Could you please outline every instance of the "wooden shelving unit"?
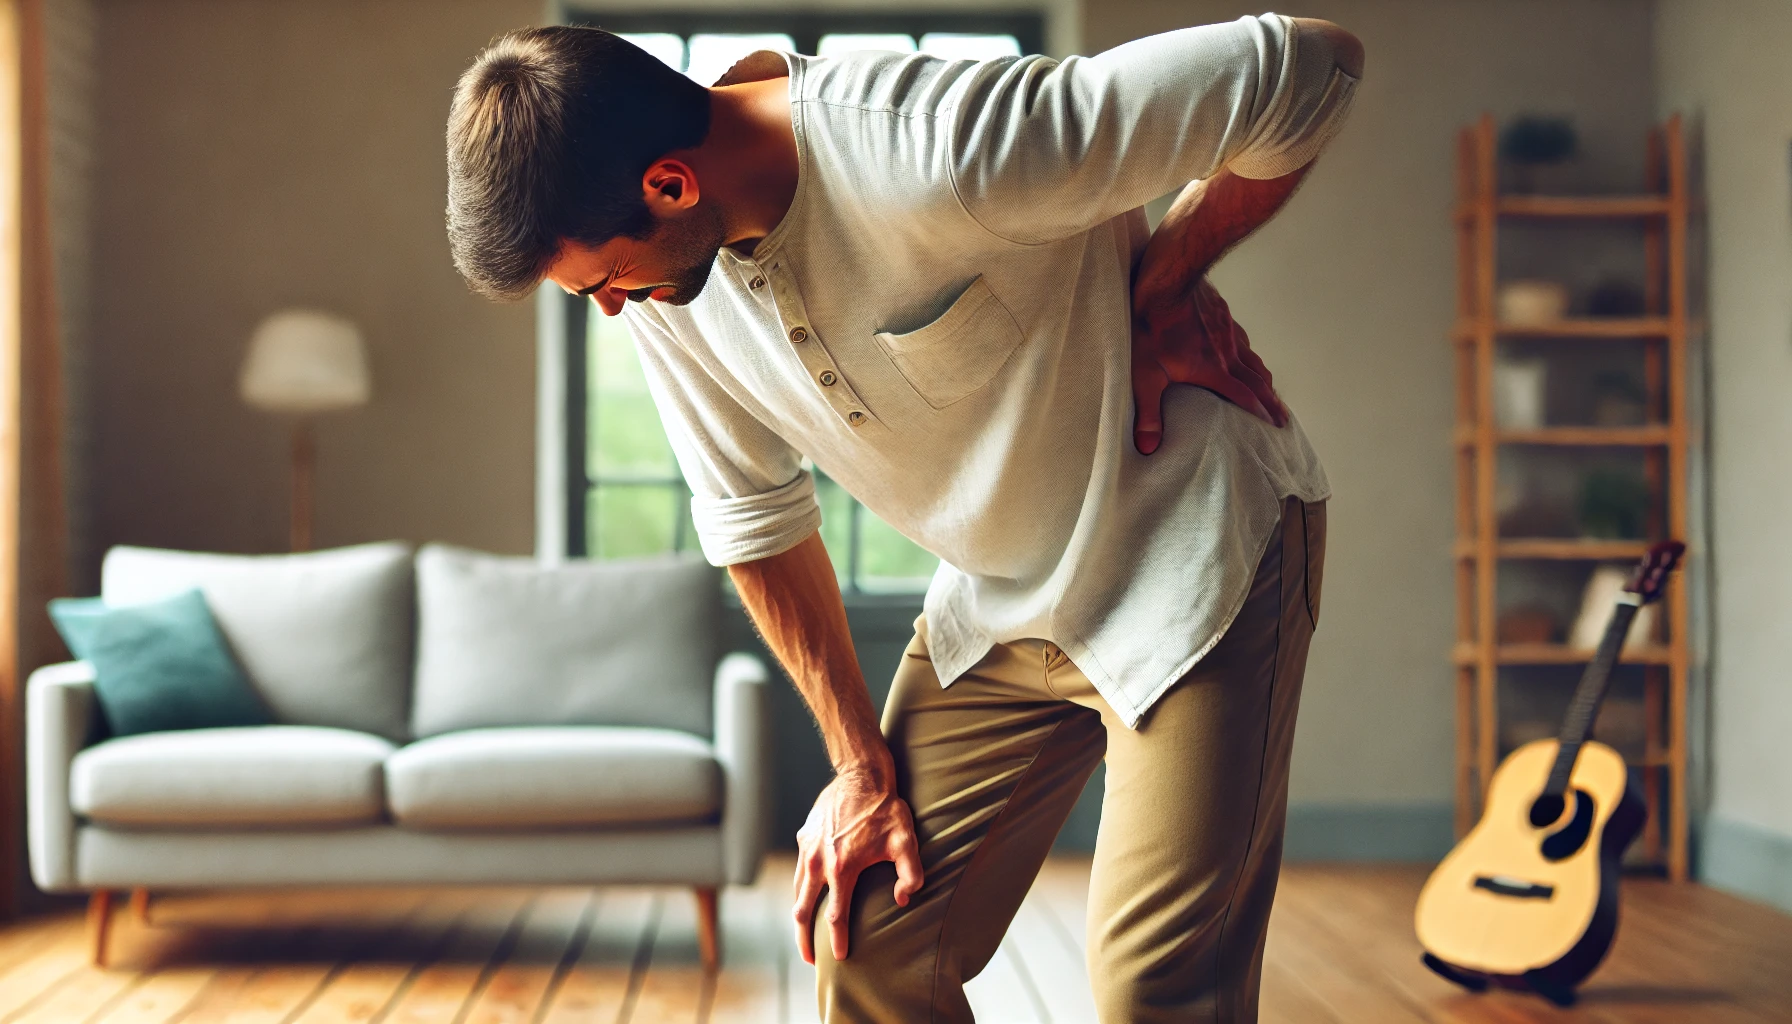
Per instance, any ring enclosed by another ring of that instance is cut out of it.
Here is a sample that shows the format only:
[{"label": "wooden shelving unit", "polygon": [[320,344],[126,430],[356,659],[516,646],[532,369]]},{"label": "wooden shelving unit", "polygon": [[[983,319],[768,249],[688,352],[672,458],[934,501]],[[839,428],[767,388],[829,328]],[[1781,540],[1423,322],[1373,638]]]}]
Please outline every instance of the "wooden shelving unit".
[{"label": "wooden shelving unit", "polygon": [[[1652,506],[1646,533],[1652,539],[1686,536],[1688,524],[1686,351],[1688,340],[1686,265],[1688,198],[1684,142],[1678,116],[1650,131],[1647,143],[1647,193],[1633,196],[1544,196],[1499,194],[1494,121],[1485,116],[1460,133],[1458,144],[1458,319],[1453,331],[1458,413],[1453,439],[1457,466],[1457,541],[1454,548],[1459,630],[1453,656],[1457,680],[1456,802],[1458,834],[1473,825],[1500,754],[1500,668],[1510,666],[1571,666],[1585,663],[1592,653],[1554,644],[1501,644],[1498,639],[1498,583],[1502,568],[1516,562],[1630,562],[1642,557],[1648,541],[1500,537],[1495,493],[1500,450],[1518,446],[1641,450]],[[1517,219],[1577,222],[1624,219],[1642,223],[1645,252],[1644,313],[1635,317],[1566,319],[1544,326],[1507,326],[1496,321],[1497,258],[1501,223]],[[1632,427],[1552,426],[1522,431],[1496,424],[1492,384],[1496,354],[1504,339],[1523,339],[1527,345],[1640,344],[1648,423]],[[1688,877],[1687,761],[1688,603],[1685,585],[1676,577],[1660,610],[1660,633],[1646,647],[1626,652],[1623,662],[1642,666],[1645,736],[1642,756],[1631,760],[1643,779],[1651,816],[1641,842],[1643,855],[1677,882]]]}]

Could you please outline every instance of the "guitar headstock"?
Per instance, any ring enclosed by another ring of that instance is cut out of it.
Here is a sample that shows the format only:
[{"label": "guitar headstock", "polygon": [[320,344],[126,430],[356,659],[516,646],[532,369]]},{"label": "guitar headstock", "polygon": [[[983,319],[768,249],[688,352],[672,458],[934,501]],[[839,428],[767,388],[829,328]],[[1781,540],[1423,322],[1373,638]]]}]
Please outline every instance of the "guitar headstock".
[{"label": "guitar headstock", "polygon": [[1662,598],[1668,577],[1675,570],[1685,551],[1685,544],[1676,540],[1668,540],[1656,544],[1650,548],[1624,587],[1625,591],[1639,595],[1642,604],[1649,604]]}]

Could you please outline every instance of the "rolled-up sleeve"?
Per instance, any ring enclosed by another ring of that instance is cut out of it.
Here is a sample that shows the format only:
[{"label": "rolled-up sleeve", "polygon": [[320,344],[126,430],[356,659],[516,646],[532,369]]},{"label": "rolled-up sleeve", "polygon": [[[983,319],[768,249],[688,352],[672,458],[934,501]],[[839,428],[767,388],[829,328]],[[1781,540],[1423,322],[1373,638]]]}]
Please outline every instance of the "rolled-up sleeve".
[{"label": "rolled-up sleeve", "polygon": [[661,327],[642,312],[632,310],[628,317],[646,380],[675,457],[692,495],[692,518],[704,557],[715,566],[726,566],[768,557],[790,550],[820,526],[821,516],[812,476],[802,468],[800,453],[746,409]]},{"label": "rolled-up sleeve", "polygon": [[972,217],[1003,238],[1022,243],[1045,242],[1080,232],[1224,167],[1244,177],[1273,178],[1293,172],[1312,160],[1343,124],[1357,80],[1339,68],[1330,38],[1276,14],[1148,36],[1088,58],[1072,57],[1060,62],[1039,56],[987,62],[969,74],[953,113],[949,166],[960,200]]}]

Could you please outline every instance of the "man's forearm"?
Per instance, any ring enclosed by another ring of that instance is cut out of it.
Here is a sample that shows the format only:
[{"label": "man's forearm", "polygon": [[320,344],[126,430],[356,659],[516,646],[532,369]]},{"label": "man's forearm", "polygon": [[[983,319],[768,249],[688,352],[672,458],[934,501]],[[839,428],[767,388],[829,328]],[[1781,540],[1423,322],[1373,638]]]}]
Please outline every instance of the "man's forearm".
[{"label": "man's forearm", "polygon": [[1134,294],[1186,295],[1193,282],[1207,272],[1222,256],[1274,216],[1298,188],[1308,169],[1304,167],[1280,178],[1260,180],[1236,176],[1223,169],[1211,178],[1193,182],[1182,191],[1152,236],[1140,261]]},{"label": "man's forearm", "polygon": [[749,615],[807,703],[823,735],[830,760],[838,773],[865,772],[885,781],[892,774],[893,764],[857,661],[833,567],[818,532],[783,554],[729,566],[729,573]]}]

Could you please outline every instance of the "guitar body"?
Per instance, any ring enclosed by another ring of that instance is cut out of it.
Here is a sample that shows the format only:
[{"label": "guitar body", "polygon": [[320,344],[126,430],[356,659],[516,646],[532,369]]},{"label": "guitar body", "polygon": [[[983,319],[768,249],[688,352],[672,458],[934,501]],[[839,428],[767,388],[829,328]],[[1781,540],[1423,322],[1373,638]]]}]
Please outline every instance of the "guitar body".
[{"label": "guitar body", "polygon": [[1558,740],[1530,742],[1512,753],[1493,774],[1482,820],[1437,867],[1420,894],[1415,917],[1418,938],[1430,955],[1464,976],[1451,979],[1472,986],[1491,977],[1523,978],[1540,991],[1569,992],[1597,966],[1609,948],[1617,926],[1619,861],[1646,818],[1646,804],[1631,786],[1623,757],[1609,747],[1588,741],[1579,751],[1559,813],[1539,826],[1533,823],[1534,809],[1559,751]]}]

